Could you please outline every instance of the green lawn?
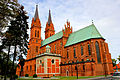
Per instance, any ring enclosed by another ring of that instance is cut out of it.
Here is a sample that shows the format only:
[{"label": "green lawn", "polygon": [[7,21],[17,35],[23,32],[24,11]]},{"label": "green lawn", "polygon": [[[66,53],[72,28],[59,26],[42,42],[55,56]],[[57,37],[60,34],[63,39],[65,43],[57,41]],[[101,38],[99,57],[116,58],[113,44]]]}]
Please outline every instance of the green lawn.
[{"label": "green lawn", "polygon": [[[44,79],[47,80],[73,80],[77,79],[77,78],[76,76],[66,76],[68,77],[64,76],[60,77],[62,76],[57,76],[54,78],[60,78],[58,79]],[[100,75],[102,76],[84,76],[78,77],[79,80],[80,79],[85,79],[90,78],[101,77],[105,75]],[[34,79],[30,77],[29,79],[22,78],[18,78],[18,80],[44,80],[42,79]]]}]

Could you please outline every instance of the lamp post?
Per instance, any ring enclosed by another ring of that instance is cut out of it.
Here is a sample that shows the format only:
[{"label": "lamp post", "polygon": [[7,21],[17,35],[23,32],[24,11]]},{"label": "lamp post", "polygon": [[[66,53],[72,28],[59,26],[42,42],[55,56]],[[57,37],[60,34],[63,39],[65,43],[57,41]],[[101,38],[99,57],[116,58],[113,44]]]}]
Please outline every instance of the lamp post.
[{"label": "lamp post", "polygon": [[20,62],[19,63],[21,67],[20,76],[22,76],[21,73],[23,72],[23,68],[25,60],[22,55],[19,56]]},{"label": "lamp post", "polygon": [[75,68],[77,76],[77,80],[78,78],[78,72],[77,63],[75,67]]}]

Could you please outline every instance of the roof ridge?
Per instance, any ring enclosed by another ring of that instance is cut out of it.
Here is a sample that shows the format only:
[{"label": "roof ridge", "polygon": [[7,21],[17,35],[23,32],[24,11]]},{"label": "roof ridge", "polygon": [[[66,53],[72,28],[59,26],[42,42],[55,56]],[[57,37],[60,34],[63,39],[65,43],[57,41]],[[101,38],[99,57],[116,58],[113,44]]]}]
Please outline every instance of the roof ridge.
[{"label": "roof ridge", "polygon": [[[86,28],[91,26],[95,24],[90,24],[92,25],[89,25],[85,27],[73,32],[74,33],[75,33]],[[71,32],[71,34],[72,34],[72,33]]]},{"label": "roof ridge", "polygon": [[65,43],[65,47],[69,46],[73,44],[75,44],[79,42],[83,42],[82,41],[94,38],[103,38],[104,39],[101,35],[97,29],[94,24],[90,24],[92,25],[87,26],[72,33],[70,35],[68,39],[66,45]]},{"label": "roof ridge", "polygon": [[[42,42],[42,46],[46,45],[47,44],[51,43],[51,42],[61,38],[63,35],[62,31],[60,31],[55,34],[51,36],[46,39],[45,38]],[[47,41],[47,42],[46,43],[46,41]]]}]

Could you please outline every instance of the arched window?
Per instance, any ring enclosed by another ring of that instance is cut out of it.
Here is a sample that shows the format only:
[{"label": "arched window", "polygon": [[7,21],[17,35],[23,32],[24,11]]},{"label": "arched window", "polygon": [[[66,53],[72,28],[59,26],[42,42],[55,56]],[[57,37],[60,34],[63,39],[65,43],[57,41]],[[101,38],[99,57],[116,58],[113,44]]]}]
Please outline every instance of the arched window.
[{"label": "arched window", "polygon": [[38,46],[36,46],[36,52],[38,52]]},{"label": "arched window", "polygon": [[69,58],[68,49],[67,51],[67,58]]},{"label": "arched window", "polygon": [[83,70],[85,70],[85,65],[83,65]]},{"label": "arched window", "polygon": [[56,43],[55,45],[55,51],[56,49]]},{"label": "arched window", "polygon": [[39,32],[38,30],[37,36],[39,39]]},{"label": "arched window", "polygon": [[37,32],[35,29],[35,38],[37,35],[36,36]]},{"label": "arched window", "polygon": [[32,70],[32,66],[30,64],[30,72]]},{"label": "arched window", "polygon": [[28,66],[26,66],[27,71],[28,70]]},{"label": "arched window", "polygon": [[76,58],[76,52],[74,47],[74,58]]},{"label": "arched window", "polygon": [[62,40],[60,44],[61,46],[62,48]]},{"label": "arched window", "polygon": [[101,63],[101,57],[100,56],[99,45],[97,41],[95,44],[97,57],[97,62],[100,63]]},{"label": "arched window", "polygon": [[81,55],[83,55],[83,46],[81,46]]},{"label": "arched window", "polygon": [[91,49],[89,43],[88,45],[88,50],[90,56],[91,54]]}]

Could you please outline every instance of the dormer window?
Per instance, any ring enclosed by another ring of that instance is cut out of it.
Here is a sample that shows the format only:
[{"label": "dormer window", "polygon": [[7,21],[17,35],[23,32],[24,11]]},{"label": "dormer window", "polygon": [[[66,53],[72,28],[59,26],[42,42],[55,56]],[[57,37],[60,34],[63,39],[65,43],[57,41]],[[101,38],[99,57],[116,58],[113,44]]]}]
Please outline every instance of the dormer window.
[{"label": "dormer window", "polygon": [[46,53],[50,53],[51,52],[51,48],[48,44],[46,47]]}]

